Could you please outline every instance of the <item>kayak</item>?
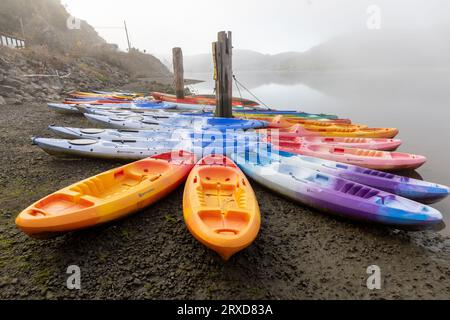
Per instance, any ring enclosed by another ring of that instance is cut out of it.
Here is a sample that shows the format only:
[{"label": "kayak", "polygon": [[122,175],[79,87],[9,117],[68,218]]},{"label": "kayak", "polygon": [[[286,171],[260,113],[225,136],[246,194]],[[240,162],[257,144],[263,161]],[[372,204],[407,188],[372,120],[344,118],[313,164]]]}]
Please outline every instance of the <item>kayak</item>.
[{"label": "kayak", "polygon": [[183,207],[185,223],[193,236],[204,245],[218,253],[225,261],[232,256],[250,245],[256,238],[260,229],[260,212],[258,203],[252,187],[245,176],[232,160],[222,156],[203,158],[194,168],[187,179],[183,199]]},{"label": "kayak", "polygon": [[199,158],[207,155],[216,154],[230,154],[235,152],[248,150],[253,144],[249,142],[243,144],[236,141],[225,141],[217,142],[205,140],[160,140],[146,141],[130,139],[122,140],[119,139],[111,141],[87,139],[77,139],[73,140],[40,138],[33,138],[33,144],[39,147],[48,154],[58,157],[67,158],[91,158],[121,161],[134,161],[153,156],[161,153],[165,153],[180,149],[195,153]]},{"label": "kayak", "polygon": [[398,129],[394,128],[376,128],[354,129],[346,129],[342,128],[329,130],[325,128],[322,128],[318,130],[309,130],[305,128],[300,123],[288,129],[280,129],[275,131],[267,130],[263,130],[259,133],[265,134],[270,136],[274,134],[278,136],[282,140],[290,139],[301,136],[314,136],[337,137],[367,138],[381,138],[392,139],[396,137],[399,133]]},{"label": "kayak", "polygon": [[91,104],[95,105],[102,104],[121,104],[128,103],[122,100],[100,99],[82,99],[74,100],[76,99],[69,100],[65,99],[67,100],[63,101],[64,104],[74,105],[79,104]]},{"label": "kayak", "polygon": [[158,110],[138,112],[134,112],[130,110],[109,110],[101,108],[101,109],[86,107],[82,107],[78,106],[76,107],[80,113],[85,114],[100,115],[100,116],[121,118],[128,119],[132,118],[141,120],[146,119],[155,119],[156,121],[160,121],[175,117],[179,117],[179,115],[171,113],[166,112],[162,110]]},{"label": "kayak", "polygon": [[[334,137],[306,136],[308,137],[297,137],[293,139],[287,140],[274,139],[273,143],[278,146],[290,148],[297,148],[304,144],[327,145],[336,146],[334,147],[353,148],[386,151],[395,151],[403,142],[399,139],[368,138],[356,138]],[[271,143],[271,137],[265,140]]]},{"label": "kayak", "polygon": [[[348,126],[352,125],[352,121],[349,119],[333,119],[321,118],[317,116],[313,116],[301,118],[302,117],[291,118],[287,118],[284,116],[279,116],[273,117],[261,115],[255,115],[247,116],[244,114],[239,115],[240,118],[257,120],[269,122],[269,128],[289,128],[296,124],[313,125],[321,126],[340,125]],[[366,127],[368,126],[363,126],[359,125],[359,127]]]},{"label": "kayak", "polygon": [[79,128],[66,127],[50,126],[49,129],[60,137],[68,139],[86,139],[97,140],[116,141],[137,140],[162,140],[167,139],[191,140],[191,132],[182,130],[172,131],[174,130],[167,131],[157,130],[159,129],[151,130],[140,130],[122,129],[118,130],[114,129]]},{"label": "kayak", "polygon": [[131,93],[117,92],[106,92],[98,91],[94,92],[73,92],[68,95],[74,98],[88,98],[92,97],[101,98],[111,98],[124,100],[128,100],[140,98],[144,98],[142,94]]},{"label": "kayak", "polygon": [[441,200],[447,197],[450,191],[449,187],[430,182],[415,179],[375,170],[368,169],[362,167],[305,156],[274,150],[268,145],[260,144],[258,149],[251,149],[252,152],[257,151],[261,154],[269,156],[275,161],[281,161],[287,164],[301,168],[308,168],[320,172],[328,174],[382,190],[407,198],[424,203],[433,203]]},{"label": "kayak", "polygon": [[281,115],[284,117],[317,119],[339,119],[338,115],[319,114],[307,113],[306,112],[279,110],[272,109],[268,110],[239,110],[236,115],[243,116],[256,116],[273,117],[277,117]]},{"label": "kayak", "polygon": [[[118,140],[125,141],[130,139],[139,140],[167,140],[169,139],[188,140],[192,139],[195,132],[189,129],[177,130],[162,130],[158,128],[151,130],[114,129],[80,128],[66,127],[50,126],[49,129],[60,137],[68,139],[100,139],[110,141]],[[290,140],[274,140],[273,143],[276,146],[291,148],[296,148],[304,144],[327,145],[339,147],[389,151],[394,151],[402,144],[401,140],[397,139],[380,139],[358,138],[349,138],[317,137],[309,136],[311,137],[300,137]],[[229,140],[236,139],[243,136],[244,132],[237,131],[235,132],[227,132],[226,136],[219,132],[203,132],[203,136],[198,138],[203,140],[205,135],[214,136],[215,139]],[[273,142],[270,138],[259,137],[255,134],[255,142]],[[252,136],[252,131],[246,131],[245,136]]]},{"label": "kayak", "polygon": [[187,117],[180,116],[167,119],[162,121],[152,118],[148,118],[144,117],[138,118],[111,117],[98,115],[85,114],[85,117],[92,122],[110,128],[116,128],[135,129],[142,130],[155,128],[155,126],[165,127],[167,130],[179,128],[201,130],[216,130],[220,131],[235,130],[243,130],[259,128],[263,128],[267,126],[266,122],[251,120],[232,119],[224,118],[209,118]]},{"label": "kayak", "polygon": [[241,153],[234,157],[240,168],[250,177],[271,190],[298,202],[314,208],[347,218],[361,220],[393,226],[398,228],[417,229],[432,229],[442,225],[442,214],[437,210],[430,207],[399,196],[325,173],[284,162],[282,158],[276,160],[269,157],[248,153]]},{"label": "kayak", "polygon": [[130,103],[124,104],[116,103],[118,104],[92,104],[88,103],[78,104],[52,103],[47,103],[48,107],[52,110],[61,113],[66,113],[74,114],[85,113],[85,108],[88,108],[92,110],[102,110],[111,111],[111,112],[115,110],[135,112],[147,112],[154,111],[156,112],[164,110],[169,110],[174,108],[174,106],[167,104],[163,103],[155,104],[154,103],[144,104],[143,103],[139,104]]},{"label": "kayak", "polygon": [[16,220],[16,225],[24,232],[33,237],[42,238],[96,226],[125,217],[154,203],[166,196],[184,182],[195,163],[195,155],[182,151],[172,153],[160,154],[92,177],[58,191],[38,201],[20,213]]},{"label": "kayak", "polygon": [[[167,94],[156,92],[151,93],[154,99],[173,103],[190,104],[198,104],[203,105],[201,104],[216,106],[216,98],[213,96],[201,96],[203,95],[195,96],[187,96],[183,99],[179,99],[174,95]],[[237,98],[233,98],[232,105],[234,106],[255,107],[259,105],[258,103],[245,99]]]},{"label": "kayak", "polygon": [[[368,125],[361,125],[342,123],[337,123],[333,120],[325,121],[320,121],[318,120],[314,121],[306,120],[300,123],[305,129],[310,130],[319,130],[326,129],[331,131],[335,130],[348,129],[355,129],[355,130],[368,128]],[[279,129],[287,129],[291,128],[294,124],[290,122],[286,121],[279,120],[276,118],[269,122],[268,128]],[[265,118],[257,118],[256,120],[264,121]]]},{"label": "kayak", "polygon": [[48,103],[47,105],[49,109],[50,109],[58,113],[65,114],[78,114],[80,113],[78,109],[74,107],[74,105],[63,104],[55,103]]},{"label": "kayak", "polygon": [[143,143],[132,140],[115,142],[111,141],[94,140],[86,139],[68,140],[60,139],[34,138],[33,143],[49,154],[57,157],[70,158],[79,158],[77,157],[107,159],[111,160],[134,161],[175,150],[177,146],[183,146],[178,142],[166,142],[156,141]]},{"label": "kayak", "polygon": [[408,169],[413,170],[418,168],[424,164],[427,160],[425,156],[396,152],[391,152],[372,150],[349,148],[324,145],[300,144],[300,145],[285,147],[287,146],[277,146],[282,151],[329,160],[344,163],[352,164],[371,169],[387,171],[395,171]]}]

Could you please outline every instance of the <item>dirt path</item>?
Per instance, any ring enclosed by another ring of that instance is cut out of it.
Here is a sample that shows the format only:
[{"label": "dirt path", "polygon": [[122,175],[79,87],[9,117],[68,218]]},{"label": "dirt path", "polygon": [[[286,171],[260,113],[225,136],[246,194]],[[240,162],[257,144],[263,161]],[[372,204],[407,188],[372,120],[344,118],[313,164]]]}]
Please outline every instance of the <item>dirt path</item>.
[{"label": "dirt path", "polygon": [[[77,181],[119,165],[109,162],[87,160],[63,161],[50,157],[31,144],[30,136],[49,136],[46,127],[50,124],[81,126],[89,126],[83,118],[75,116],[60,116],[48,111],[45,105],[1,106],[0,131],[2,166],[0,176],[0,298],[18,299],[71,298],[122,299],[126,298],[149,299],[249,299],[272,298],[278,299],[357,298],[450,298],[450,240],[432,232],[410,233],[348,222],[302,207],[279,197],[253,183],[260,202],[262,216],[262,232],[254,245],[224,263],[213,253],[198,243],[188,232],[182,218],[182,188],[161,202],[137,214],[116,223],[47,241],[38,241],[29,238],[16,229],[13,218],[29,204],[48,194]],[[382,276],[382,290],[369,291],[366,286],[366,268],[371,265],[379,265]],[[78,265],[81,269],[82,290],[72,292],[66,288],[67,270],[68,265]]]}]

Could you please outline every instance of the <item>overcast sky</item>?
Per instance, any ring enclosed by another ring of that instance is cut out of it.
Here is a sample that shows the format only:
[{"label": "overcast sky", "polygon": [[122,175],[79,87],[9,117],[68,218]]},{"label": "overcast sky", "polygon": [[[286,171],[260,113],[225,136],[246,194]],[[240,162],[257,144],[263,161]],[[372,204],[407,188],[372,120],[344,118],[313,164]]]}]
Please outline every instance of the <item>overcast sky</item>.
[{"label": "overcast sky", "polygon": [[133,46],[151,53],[167,55],[175,45],[182,47],[185,54],[208,53],[211,49],[211,42],[215,40],[218,31],[225,30],[233,31],[233,44],[235,48],[248,49],[271,54],[289,51],[304,51],[317,44],[336,35],[350,31],[368,31],[366,25],[369,15],[366,11],[370,5],[378,5],[381,10],[381,28],[428,28],[444,23],[450,19],[450,0],[258,0],[62,0],[72,15],[88,21],[109,42],[118,44],[122,48],[126,48],[126,39],[123,27],[123,19],[127,22]]}]

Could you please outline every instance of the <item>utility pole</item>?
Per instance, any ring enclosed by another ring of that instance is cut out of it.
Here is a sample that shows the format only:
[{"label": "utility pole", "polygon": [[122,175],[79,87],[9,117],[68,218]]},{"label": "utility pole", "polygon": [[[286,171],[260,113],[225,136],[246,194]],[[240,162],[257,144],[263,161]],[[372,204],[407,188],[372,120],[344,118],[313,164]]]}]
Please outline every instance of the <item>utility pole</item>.
[{"label": "utility pole", "polygon": [[22,40],[25,40],[25,34],[23,20],[20,16],[19,20],[20,22],[22,36]]},{"label": "utility pole", "polygon": [[127,40],[129,52],[131,52],[131,45],[128,31],[126,22],[124,19],[124,24]]},{"label": "utility pole", "polygon": [[214,68],[214,72],[216,83],[216,104],[215,117],[233,118],[232,109],[232,83],[233,79],[232,66],[232,33],[223,31],[218,33],[218,41],[213,44]]},{"label": "utility pole", "polygon": [[184,87],[184,75],[183,56],[182,49],[177,47],[173,49],[173,58],[174,76],[174,80],[175,88],[177,99],[184,99],[185,88]]}]

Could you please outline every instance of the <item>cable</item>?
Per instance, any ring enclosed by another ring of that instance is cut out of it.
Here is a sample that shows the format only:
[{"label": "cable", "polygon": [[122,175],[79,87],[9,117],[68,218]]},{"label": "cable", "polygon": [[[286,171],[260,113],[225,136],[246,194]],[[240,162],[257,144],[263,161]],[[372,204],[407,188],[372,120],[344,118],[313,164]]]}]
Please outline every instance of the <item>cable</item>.
[{"label": "cable", "polygon": [[262,101],[254,94],[239,81],[237,79],[235,75],[233,75],[233,79],[235,80],[236,84],[238,84],[250,94],[254,98],[262,105],[268,109],[271,110],[266,104]]}]

